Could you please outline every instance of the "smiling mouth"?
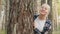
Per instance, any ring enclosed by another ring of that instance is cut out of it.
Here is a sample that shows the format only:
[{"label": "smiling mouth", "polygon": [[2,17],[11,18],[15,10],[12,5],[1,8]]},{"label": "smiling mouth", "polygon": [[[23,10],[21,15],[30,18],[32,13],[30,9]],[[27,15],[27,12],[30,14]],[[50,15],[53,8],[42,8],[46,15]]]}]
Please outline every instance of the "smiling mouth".
[{"label": "smiling mouth", "polygon": [[40,12],[45,13],[46,13],[48,12],[42,11]]}]

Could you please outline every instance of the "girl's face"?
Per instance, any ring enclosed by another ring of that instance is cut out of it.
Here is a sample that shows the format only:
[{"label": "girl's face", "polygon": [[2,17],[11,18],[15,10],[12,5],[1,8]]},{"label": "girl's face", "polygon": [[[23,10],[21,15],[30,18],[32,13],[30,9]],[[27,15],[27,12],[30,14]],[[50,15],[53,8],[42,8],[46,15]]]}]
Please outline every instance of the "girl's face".
[{"label": "girl's face", "polygon": [[43,15],[48,15],[49,11],[49,8],[45,5],[46,6],[43,5],[40,10],[40,14]]}]

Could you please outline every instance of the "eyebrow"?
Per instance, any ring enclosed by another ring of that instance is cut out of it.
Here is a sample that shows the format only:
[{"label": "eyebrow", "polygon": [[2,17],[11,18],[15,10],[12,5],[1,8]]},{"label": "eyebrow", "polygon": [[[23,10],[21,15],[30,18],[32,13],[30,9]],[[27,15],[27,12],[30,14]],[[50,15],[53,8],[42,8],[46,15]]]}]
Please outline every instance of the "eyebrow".
[{"label": "eyebrow", "polygon": [[50,8],[48,7],[42,6],[42,8],[45,7],[46,8]]}]

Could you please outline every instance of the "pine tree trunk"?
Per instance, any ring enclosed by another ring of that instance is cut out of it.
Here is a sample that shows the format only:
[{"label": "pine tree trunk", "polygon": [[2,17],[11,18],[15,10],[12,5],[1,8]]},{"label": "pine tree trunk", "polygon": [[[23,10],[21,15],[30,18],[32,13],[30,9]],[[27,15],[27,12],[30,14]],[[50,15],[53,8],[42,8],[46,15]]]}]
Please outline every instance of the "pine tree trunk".
[{"label": "pine tree trunk", "polygon": [[[52,13],[53,15],[52,8],[52,0],[47,0],[47,2],[50,6],[50,13],[48,17],[51,21],[52,23],[53,24],[53,19],[52,15],[53,17]],[[48,34],[52,34],[53,30],[53,25],[52,26],[51,24],[51,29]]]},{"label": "pine tree trunk", "polygon": [[[33,7],[33,0],[10,0],[10,7],[9,7],[9,21],[7,26],[7,34],[14,34],[15,33],[15,34],[33,34],[33,8],[32,8]],[[14,30],[14,29],[16,29]],[[15,30],[16,30],[16,31]],[[14,32],[15,31],[15,32]],[[16,33],[15,32],[16,32]]]}]

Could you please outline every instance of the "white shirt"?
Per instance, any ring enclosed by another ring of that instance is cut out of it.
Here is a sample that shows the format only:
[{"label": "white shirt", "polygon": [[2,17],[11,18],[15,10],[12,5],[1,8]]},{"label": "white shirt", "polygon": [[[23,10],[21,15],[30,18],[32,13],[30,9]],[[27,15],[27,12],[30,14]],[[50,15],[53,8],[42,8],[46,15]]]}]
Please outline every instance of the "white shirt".
[{"label": "white shirt", "polygon": [[34,26],[35,24],[35,28],[40,29],[38,30],[42,32],[43,30],[43,26],[44,28],[45,22],[47,20],[40,20],[38,17],[36,20],[35,18],[34,24],[35,22]]}]

